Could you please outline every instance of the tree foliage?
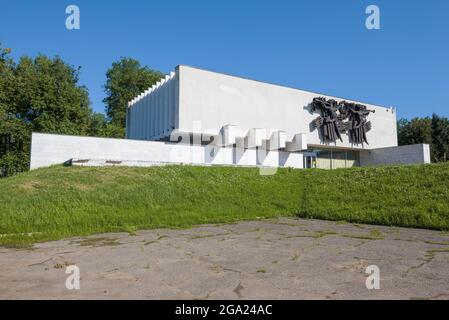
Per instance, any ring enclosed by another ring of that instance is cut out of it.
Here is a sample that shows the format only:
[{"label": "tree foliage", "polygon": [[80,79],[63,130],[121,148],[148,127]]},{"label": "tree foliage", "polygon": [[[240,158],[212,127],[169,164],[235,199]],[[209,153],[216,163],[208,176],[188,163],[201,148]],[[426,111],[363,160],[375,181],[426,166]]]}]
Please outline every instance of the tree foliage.
[{"label": "tree foliage", "polygon": [[124,131],[126,119],[126,113],[127,103],[132,99],[159,81],[163,76],[162,72],[155,71],[145,66],[142,67],[139,61],[129,58],[121,58],[121,60],[113,63],[111,67],[106,74],[107,80],[104,87],[106,95],[106,97],[103,101],[106,105],[106,113],[112,125],[116,126],[122,130],[124,137]]},{"label": "tree foliage", "polygon": [[76,68],[66,63],[59,57],[51,58],[41,55],[34,58],[23,56],[17,63],[10,57],[10,49],[3,49],[0,45],[0,175],[4,176],[27,170],[29,163],[29,151],[31,132],[40,132],[61,134],[84,135],[89,134],[91,119],[91,111],[87,88],[78,84],[80,68]]},{"label": "tree foliage", "polygon": [[26,170],[28,166],[29,133],[30,125],[17,117],[15,108],[12,104],[15,92],[14,83],[14,70],[15,66],[14,62],[9,55],[11,50],[6,48],[2,48],[0,44],[0,177],[7,176]]},{"label": "tree foliage", "polygon": [[102,113],[98,113],[94,112],[91,117],[89,135],[99,137],[119,138],[123,138],[124,134],[124,128],[114,124],[109,121],[106,116]]},{"label": "tree foliage", "polygon": [[402,119],[398,120],[398,139],[399,145],[404,145],[425,143],[430,145],[431,153],[431,158],[433,162],[438,162],[447,161],[449,157],[449,120],[445,117],[443,117],[433,114],[432,118],[428,117],[422,118],[413,118],[412,120]]},{"label": "tree foliage", "polygon": [[432,144],[431,119],[427,117],[425,118],[414,118],[410,121],[406,119],[399,120],[398,125],[398,140],[400,145],[425,143],[428,144]]},{"label": "tree foliage", "polygon": [[432,141],[433,149],[432,156],[434,161],[437,162],[443,161],[447,161],[449,157],[449,122],[448,118],[439,116],[433,113],[431,124],[432,132]]}]

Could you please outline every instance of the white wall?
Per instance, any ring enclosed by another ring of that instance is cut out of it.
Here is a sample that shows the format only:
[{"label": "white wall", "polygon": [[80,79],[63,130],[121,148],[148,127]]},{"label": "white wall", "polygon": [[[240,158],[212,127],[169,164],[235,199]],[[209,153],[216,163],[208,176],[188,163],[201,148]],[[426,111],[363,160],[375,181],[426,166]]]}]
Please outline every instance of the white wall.
[{"label": "white wall", "polygon": [[426,164],[431,162],[430,155],[430,150],[429,145],[425,144],[417,144],[415,145],[410,145],[395,147],[372,150],[360,153],[360,165],[363,166],[379,165],[396,164]]},{"label": "white wall", "polygon": [[[76,159],[97,161],[102,160],[123,161],[125,165],[179,164],[210,165],[226,165],[303,168],[303,154],[278,151],[268,151],[256,149],[222,148],[214,146],[191,145],[149,141],[71,136],[32,133],[30,169],[35,169],[64,163],[72,159]],[[421,144],[406,146],[394,147],[362,151],[360,155],[360,166],[392,164],[415,164],[430,163],[430,153],[429,146]]]},{"label": "white wall", "polygon": [[[287,132],[287,141],[291,140],[296,133],[308,133],[308,145],[322,146],[317,129],[310,133],[310,123],[320,115],[310,114],[305,108],[312,102],[313,98],[321,96],[342,100],[338,98],[236,77],[180,65],[177,69],[177,77],[179,77],[179,130],[192,133],[194,121],[201,120],[203,129],[212,129],[216,130],[227,124],[235,125],[245,131],[254,128],[262,128],[268,131],[277,129]],[[373,128],[367,135],[369,145],[351,145],[347,135],[343,135],[344,143],[338,141],[334,146],[362,149],[370,149],[397,146],[396,114],[390,109],[364,103],[371,109],[375,110],[376,114],[370,114],[369,119],[373,123]]]},{"label": "white wall", "polygon": [[35,169],[64,163],[72,159],[125,161],[130,163],[135,162],[146,162],[150,165],[156,163],[164,164],[169,163],[177,164],[181,163],[203,165],[234,165],[251,166],[286,167],[303,168],[303,157],[301,153],[294,153],[271,151],[267,153],[263,151],[258,153],[254,150],[243,150],[232,148],[223,148],[208,146],[166,143],[162,142],[121,139],[100,138],[33,133],[32,136],[30,169]]},{"label": "white wall", "polygon": [[170,132],[175,128],[177,121],[177,93],[178,82],[176,73],[173,72],[162,79],[154,86],[150,88],[131,101],[127,110],[126,135],[127,139],[150,140],[158,140],[169,136]]}]

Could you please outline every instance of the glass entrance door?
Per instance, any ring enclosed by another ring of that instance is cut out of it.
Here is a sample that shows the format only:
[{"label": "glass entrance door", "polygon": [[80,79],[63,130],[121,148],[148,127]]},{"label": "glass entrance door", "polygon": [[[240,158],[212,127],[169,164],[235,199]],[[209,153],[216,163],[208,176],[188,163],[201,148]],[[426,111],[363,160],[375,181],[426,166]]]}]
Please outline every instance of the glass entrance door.
[{"label": "glass entrance door", "polygon": [[305,154],[304,155],[304,168],[307,169],[316,168],[317,161],[316,158],[316,154],[314,153],[307,153]]}]

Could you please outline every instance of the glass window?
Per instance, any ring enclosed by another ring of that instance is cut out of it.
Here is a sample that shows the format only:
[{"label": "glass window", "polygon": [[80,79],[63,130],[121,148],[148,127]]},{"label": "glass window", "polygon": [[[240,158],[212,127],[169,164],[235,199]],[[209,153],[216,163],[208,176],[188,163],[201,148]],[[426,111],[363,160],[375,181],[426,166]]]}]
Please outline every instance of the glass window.
[{"label": "glass window", "polygon": [[304,167],[309,168],[330,169],[347,168],[359,166],[359,152],[350,150],[346,151],[347,150],[315,149],[309,149],[304,155]]},{"label": "glass window", "polygon": [[346,168],[346,160],[347,152],[345,151],[332,151],[332,169],[345,168]]},{"label": "glass window", "polygon": [[331,169],[331,152],[326,150],[320,150],[316,152],[317,154],[317,159],[316,157],[317,163],[317,168],[322,169]]},{"label": "glass window", "polygon": [[349,168],[359,166],[359,152],[355,151],[347,151],[347,158],[346,167]]}]

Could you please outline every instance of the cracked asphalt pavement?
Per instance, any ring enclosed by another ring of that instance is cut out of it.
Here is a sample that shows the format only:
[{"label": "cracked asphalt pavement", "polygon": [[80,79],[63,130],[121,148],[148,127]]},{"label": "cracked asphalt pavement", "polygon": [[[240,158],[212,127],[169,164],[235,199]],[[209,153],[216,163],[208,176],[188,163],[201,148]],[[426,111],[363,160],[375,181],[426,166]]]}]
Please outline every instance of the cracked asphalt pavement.
[{"label": "cracked asphalt pavement", "polygon": [[[38,244],[28,249],[16,249],[0,248],[0,299],[449,299],[449,233],[436,231],[361,225],[324,221],[282,218],[223,225],[209,225],[183,230],[158,229],[138,232],[134,235],[124,233],[99,235]],[[67,276],[65,266],[77,264],[80,270],[80,290],[67,290],[65,284]],[[380,271],[380,290],[368,290],[365,284],[368,274],[364,273],[369,265],[377,265]]]}]

